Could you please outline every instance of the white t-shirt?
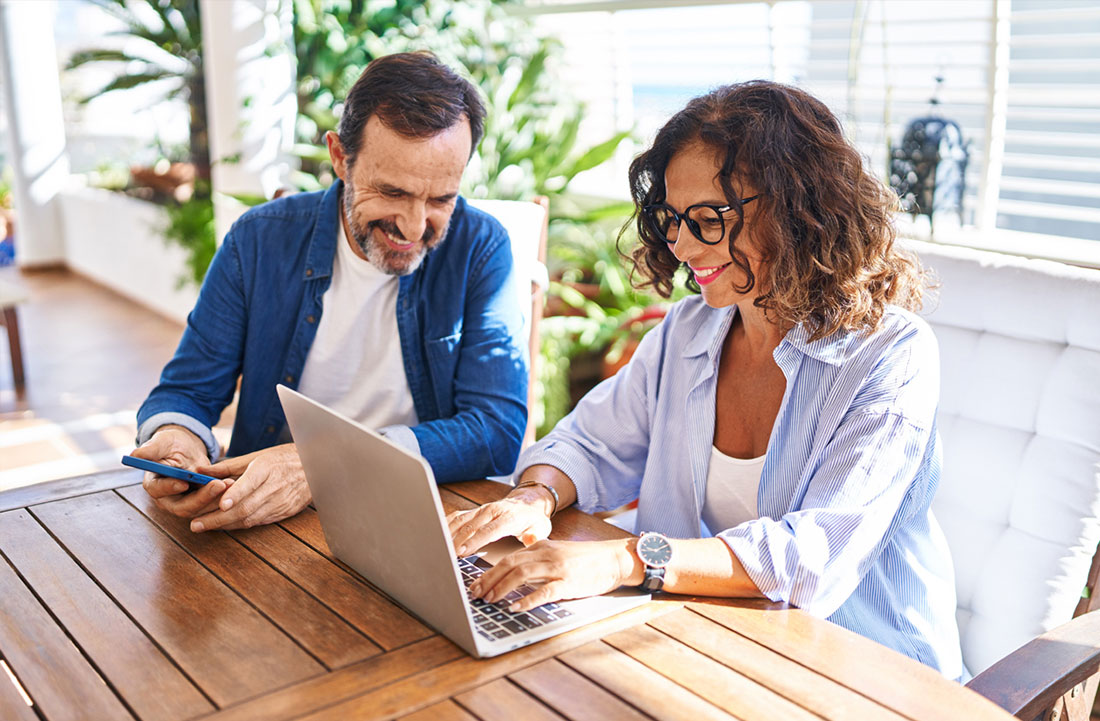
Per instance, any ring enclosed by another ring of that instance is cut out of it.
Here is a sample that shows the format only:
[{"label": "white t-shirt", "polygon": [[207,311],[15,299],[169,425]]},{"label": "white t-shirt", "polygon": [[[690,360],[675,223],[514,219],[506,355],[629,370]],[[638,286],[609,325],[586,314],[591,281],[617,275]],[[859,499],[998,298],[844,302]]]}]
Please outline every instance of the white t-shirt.
[{"label": "white t-shirt", "polygon": [[727,456],[713,446],[708,472],[702,518],[708,529],[714,533],[736,526],[744,522],[758,518],[757,500],[761,474],[765,456],[749,459],[741,459]]},{"label": "white t-shirt", "polygon": [[298,389],[303,394],[371,428],[377,429],[392,425],[416,426],[417,417],[404,367],[396,315],[396,306],[399,284],[398,277],[386,274],[353,253],[340,222],[338,226],[337,251],[334,258],[331,282],[322,299],[323,310],[314,341],[307,356]]}]

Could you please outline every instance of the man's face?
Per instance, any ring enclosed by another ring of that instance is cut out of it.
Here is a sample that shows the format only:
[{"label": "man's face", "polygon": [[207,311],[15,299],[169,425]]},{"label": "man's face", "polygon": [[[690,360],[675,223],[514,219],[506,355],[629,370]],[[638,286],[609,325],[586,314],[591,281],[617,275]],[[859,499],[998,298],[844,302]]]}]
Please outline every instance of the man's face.
[{"label": "man's face", "polygon": [[404,275],[414,272],[427,253],[444,239],[455,204],[462,174],[470,154],[472,138],[468,122],[464,117],[459,123],[429,138],[408,138],[388,128],[375,115],[365,125],[363,142],[355,162],[349,165],[336,135],[330,132],[326,138],[336,174],[346,183],[342,203],[346,234],[355,253],[387,274]]}]

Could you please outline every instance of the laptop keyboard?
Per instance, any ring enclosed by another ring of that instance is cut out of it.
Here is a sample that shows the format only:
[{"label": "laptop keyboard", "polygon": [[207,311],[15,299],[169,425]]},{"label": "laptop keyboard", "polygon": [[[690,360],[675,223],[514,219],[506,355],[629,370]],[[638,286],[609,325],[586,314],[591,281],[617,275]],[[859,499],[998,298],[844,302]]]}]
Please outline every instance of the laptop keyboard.
[{"label": "laptop keyboard", "polygon": [[[547,603],[524,612],[513,613],[507,610],[508,606],[534,590],[531,586],[524,585],[513,591],[500,601],[494,604],[488,603],[484,600],[470,597],[467,590],[468,600],[474,622],[480,635],[488,640],[503,639],[525,631],[543,626],[556,620],[572,616],[572,612],[556,603]],[[477,557],[459,558],[458,565],[464,584],[467,588],[491,566]]]}]

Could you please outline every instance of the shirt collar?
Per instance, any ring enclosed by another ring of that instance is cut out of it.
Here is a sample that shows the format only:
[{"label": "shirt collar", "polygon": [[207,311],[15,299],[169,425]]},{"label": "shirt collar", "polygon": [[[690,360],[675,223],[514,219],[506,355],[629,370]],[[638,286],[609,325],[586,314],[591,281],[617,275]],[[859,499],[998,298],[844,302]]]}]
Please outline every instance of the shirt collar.
[{"label": "shirt collar", "polygon": [[339,201],[343,193],[343,181],[338,179],[323,194],[310,242],[305,269],[303,271],[305,281],[329,277],[331,273],[338,235],[338,226],[340,222]]},{"label": "shirt collar", "polygon": [[[809,342],[810,330],[803,324],[798,324],[789,331],[780,345],[786,344],[802,354],[832,365],[838,365],[845,361],[856,349],[855,334],[842,330],[829,336]],[[703,314],[701,321],[683,350],[683,357],[688,358],[706,354],[711,361],[717,358],[730,327],[737,313],[737,305],[726,308],[714,309],[713,312]]]},{"label": "shirt collar", "polygon": [[857,349],[856,334],[843,330],[813,341],[809,341],[810,332],[805,324],[798,324],[788,332],[783,343],[787,343],[796,350],[815,359],[831,365],[840,365]]}]

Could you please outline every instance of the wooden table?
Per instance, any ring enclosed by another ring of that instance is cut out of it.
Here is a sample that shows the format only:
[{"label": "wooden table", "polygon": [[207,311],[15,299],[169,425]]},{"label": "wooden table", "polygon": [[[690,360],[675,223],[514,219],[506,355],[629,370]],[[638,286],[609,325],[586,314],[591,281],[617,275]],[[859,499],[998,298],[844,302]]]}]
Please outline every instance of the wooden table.
[{"label": "wooden table", "polygon": [[[185,522],[159,511],[140,488],[138,471],[122,470],[0,493],[0,656],[10,671],[0,675],[0,720],[126,719],[506,719],[860,719],[1011,719],[988,701],[912,660],[798,610],[761,603],[667,597],[607,620],[489,660],[474,659],[397,606],[330,556],[312,509],[281,524],[231,533],[191,534]],[[623,532],[570,508],[555,518],[555,538],[613,538]],[[443,504],[456,509],[500,497],[505,487],[484,481],[446,486]]]}]

